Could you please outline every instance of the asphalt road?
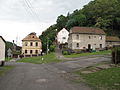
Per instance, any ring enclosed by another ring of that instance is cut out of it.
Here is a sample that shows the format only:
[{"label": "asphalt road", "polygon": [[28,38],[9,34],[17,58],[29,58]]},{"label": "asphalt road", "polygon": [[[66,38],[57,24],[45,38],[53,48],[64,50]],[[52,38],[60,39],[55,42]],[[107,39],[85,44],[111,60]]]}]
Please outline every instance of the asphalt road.
[{"label": "asphalt road", "polygon": [[79,68],[83,68],[100,62],[102,61],[106,61],[110,60],[110,58],[104,57],[95,57],[91,58],[87,58],[76,60],[60,62],[61,63],[47,64],[34,64],[24,63],[20,63],[10,62],[6,64],[8,65],[12,65],[16,67],[10,71],[4,75],[5,76],[0,77],[0,90],[92,90],[87,86],[86,86],[83,84],[76,84],[67,80],[63,77],[63,74]]}]

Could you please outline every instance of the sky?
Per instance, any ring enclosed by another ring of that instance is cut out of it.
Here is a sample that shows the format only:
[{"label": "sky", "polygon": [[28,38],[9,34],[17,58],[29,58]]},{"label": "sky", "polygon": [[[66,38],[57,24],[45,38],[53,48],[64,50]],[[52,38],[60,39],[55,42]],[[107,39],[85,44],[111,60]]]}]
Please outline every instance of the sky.
[{"label": "sky", "polygon": [[91,0],[56,0],[0,0],[0,36],[4,36],[2,37],[7,41],[8,41],[12,42],[14,39],[17,45],[21,45],[21,40],[30,33],[32,32],[36,32],[38,36],[51,25],[55,24],[56,22],[57,17],[62,14],[65,15],[67,15],[68,12],[72,13],[74,10],[78,9],[83,8],[84,5],[88,4]]}]

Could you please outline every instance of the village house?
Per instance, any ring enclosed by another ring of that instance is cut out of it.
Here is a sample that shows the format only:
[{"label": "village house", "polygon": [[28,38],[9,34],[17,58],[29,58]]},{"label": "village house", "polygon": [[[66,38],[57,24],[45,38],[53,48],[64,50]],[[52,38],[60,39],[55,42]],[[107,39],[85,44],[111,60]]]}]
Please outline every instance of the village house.
[{"label": "village house", "polygon": [[120,38],[116,36],[107,36],[106,39],[106,47],[110,48],[117,45],[120,45]]},{"label": "village house", "polygon": [[5,60],[5,45],[6,41],[4,40],[2,36],[0,36],[0,65],[4,65],[3,64]]},{"label": "village house", "polygon": [[97,49],[101,49],[105,48],[105,41],[106,37],[105,32],[101,29],[97,28],[83,27],[75,27],[71,28],[68,41],[68,48],[73,49],[71,50],[86,49],[91,49],[96,50]]},{"label": "village house", "polygon": [[64,28],[58,32],[57,37],[57,42],[58,46],[63,45],[63,46],[67,44],[68,42],[69,32]]},{"label": "village house", "polygon": [[36,56],[40,56],[42,51],[42,47],[41,40],[37,37],[35,32],[33,32],[31,33],[25,37],[22,41],[22,53],[25,57]]}]

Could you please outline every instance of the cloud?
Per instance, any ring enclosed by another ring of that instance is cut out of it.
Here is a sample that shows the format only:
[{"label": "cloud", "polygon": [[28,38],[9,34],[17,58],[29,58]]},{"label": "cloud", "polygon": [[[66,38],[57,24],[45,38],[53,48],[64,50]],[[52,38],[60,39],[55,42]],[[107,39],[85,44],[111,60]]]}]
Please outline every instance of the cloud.
[{"label": "cloud", "polygon": [[[68,12],[71,12],[75,10],[75,9],[79,9],[83,7],[83,5],[87,4],[87,3],[92,0],[0,0],[0,35],[4,36],[7,41],[11,41],[16,38],[17,35],[20,36],[20,39],[24,38],[29,33],[34,31],[35,32],[39,35],[43,32],[42,31],[49,27],[51,25],[57,22],[56,21],[56,20],[59,15],[64,14],[62,15],[67,15]],[[26,2],[27,1],[31,2],[30,3],[28,6]]]}]

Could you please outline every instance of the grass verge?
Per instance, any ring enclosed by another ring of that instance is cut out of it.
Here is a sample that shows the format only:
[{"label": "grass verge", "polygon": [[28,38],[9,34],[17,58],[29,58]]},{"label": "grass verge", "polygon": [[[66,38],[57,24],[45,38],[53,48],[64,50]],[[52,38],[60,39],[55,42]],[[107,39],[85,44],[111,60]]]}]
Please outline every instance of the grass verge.
[{"label": "grass verge", "polygon": [[44,56],[35,57],[31,57],[23,58],[17,61],[18,62],[23,62],[28,63],[39,64],[46,63],[44,64],[49,63],[59,62],[61,61],[57,59],[54,53],[49,53],[51,54],[48,54]]},{"label": "grass verge", "polygon": [[80,77],[81,78],[83,79],[86,84],[90,85],[90,86],[95,88],[95,90],[120,90],[120,68],[118,67],[113,67],[115,68],[111,68],[103,70],[102,70],[92,73],[84,74],[79,71],[76,72],[76,75],[77,73]]},{"label": "grass verge", "polygon": [[8,57],[7,58],[6,56],[5,61],[9,61],[13,58]]},{"label": "grass verge", "polygon": [[4,67],[0,67],[0,77],[2,75],[13,68],[13,66],[2,66]]},{"label": "grass verge", "polygon": [[102,51],[89,53],[85,53],[77,54],[65,55],[64,56],[68,58],[73,58],[78,57],[85,56],[98,55],[106,55],[111,54],[111,50],[105,50],[107,51]]}]

